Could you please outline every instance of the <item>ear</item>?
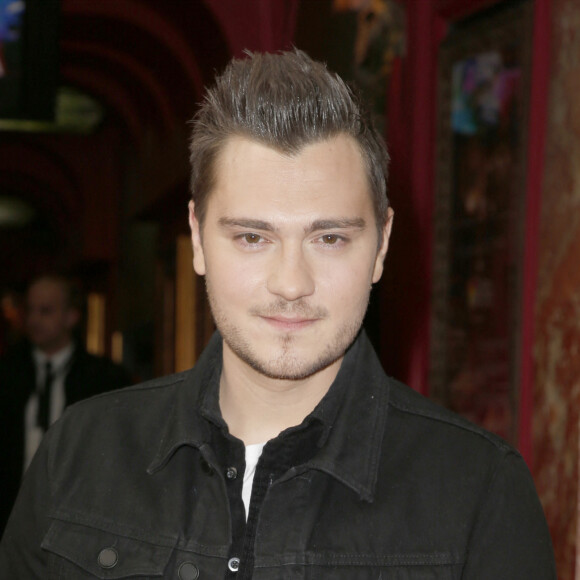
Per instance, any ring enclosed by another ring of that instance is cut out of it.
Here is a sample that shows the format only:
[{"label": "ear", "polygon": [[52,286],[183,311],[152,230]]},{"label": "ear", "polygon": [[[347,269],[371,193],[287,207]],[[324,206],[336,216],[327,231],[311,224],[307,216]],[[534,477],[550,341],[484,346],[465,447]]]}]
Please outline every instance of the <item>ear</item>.
[{"label": "ear", "polygon": [[205,260],[202,244],[201,235],[201,227],[195,214],[195,205],[193,201],[190,201],[188,206],[189,210],[189,223],[191,231],[191,236],[193,252],[193,267],[196,273],[201,276],[205,275],[206,271]]},{"label": "ear", "polygon": [[394,216],[394,211],[389,206],[387,214],[387,218],[382,231],[382,242],[376,257],[373,271],[372,282],[373,284],[379,281],[382,275],[383,271],[384,262],[388,249]]}]

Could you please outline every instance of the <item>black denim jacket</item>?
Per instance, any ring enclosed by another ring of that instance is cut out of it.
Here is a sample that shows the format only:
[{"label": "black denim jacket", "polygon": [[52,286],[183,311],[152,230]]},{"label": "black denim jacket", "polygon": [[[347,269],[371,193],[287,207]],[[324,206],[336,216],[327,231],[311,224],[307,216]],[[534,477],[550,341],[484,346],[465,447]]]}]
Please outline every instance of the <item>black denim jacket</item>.
[{"label": "black denim jacket", "polygon": [[[323,446],[303,464],[293,466],[269,484],[258,516],[252,577],[256,580],[297,579],[384,579],[413,580],[440,579],[539,580],[556,578],[549,534],[532,479],[520,455],[501,440],[437,406],[385,375],[363,333],[347,354],[337,379],[349,384]],[[221,338],[216,335],[193,370],[94,398],[74,406],[48,433],[27,475],[0,546],[0,579],[71,579],[174,578],[183,580],[224,578],[235,565],[231,560],[232,527],[227,492],[227,478],[212,449],[210,423],[200,413],[209,371],[221,362]]]}]

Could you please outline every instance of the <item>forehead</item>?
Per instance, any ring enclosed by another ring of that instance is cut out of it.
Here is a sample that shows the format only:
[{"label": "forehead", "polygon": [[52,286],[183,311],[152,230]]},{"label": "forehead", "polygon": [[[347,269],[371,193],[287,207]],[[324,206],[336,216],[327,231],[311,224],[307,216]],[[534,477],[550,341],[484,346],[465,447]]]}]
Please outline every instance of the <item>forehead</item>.
[{"label": "forehead", "polygon": [[308,145],[295,154],[287,154],[257,142],[241,137],[230,138],[216,160],[216,182],[208,202],[208,211],[228,210],[260,212],[274,209],[283,214],[293,215],[318,211],[325,213],[334,211],[338,213],[373,212],[370,190],[363,160],[358,144],[351,137],[340,135],[327,140]]},{"label": "forehead", "polygon": [[50,280],[40,280],[32,284],[29,289],[27,295],[27,300],[29,304],[63,304],[66,300],[66,293],[64,287],[56,281]]}]

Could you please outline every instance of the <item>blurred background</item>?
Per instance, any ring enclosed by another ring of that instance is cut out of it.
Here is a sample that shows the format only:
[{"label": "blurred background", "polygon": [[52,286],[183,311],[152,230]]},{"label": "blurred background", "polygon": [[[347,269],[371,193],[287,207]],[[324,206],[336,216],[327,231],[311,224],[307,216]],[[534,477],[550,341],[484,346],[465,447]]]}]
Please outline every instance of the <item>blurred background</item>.
[{"label": "blurred background", "polygon": [[386,274],[373,292],[365,325],[389,374],[508,439],[521,450],[531,468],[548,518],[562,579],[580,578],[578,513],[580,373],[580,160],[580,3],[573,0],[0,0],[0,354],[22,338],[26,285],[34,276],[55,271],[76,279],[85,298],[80,332],[88,350],[124,364],[136,382],[191,367],[214,329],[201,281],[194,278],[187,222],[188,178],[188,126],[206,87],[232,57],[243,57],[245,50],[272,51],[299,47],[360,87],[391,152],[390,198],[396,215]]}]

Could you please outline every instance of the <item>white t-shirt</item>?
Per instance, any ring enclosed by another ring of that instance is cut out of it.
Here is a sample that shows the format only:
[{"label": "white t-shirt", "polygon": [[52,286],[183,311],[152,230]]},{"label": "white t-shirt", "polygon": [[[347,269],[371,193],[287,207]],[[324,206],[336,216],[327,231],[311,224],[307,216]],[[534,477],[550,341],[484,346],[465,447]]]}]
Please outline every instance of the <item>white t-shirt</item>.
[{"label": "white t-shirt", "polygon": [[243,481],[242,498],[244,503],[246,515],[246,519],[248,518],[249,506],[252,492],[253,482],[257,464],[261,455],[265,443],[261,443],[259,444],[247,445],[245,448],[245,458],[246,466]]}]

